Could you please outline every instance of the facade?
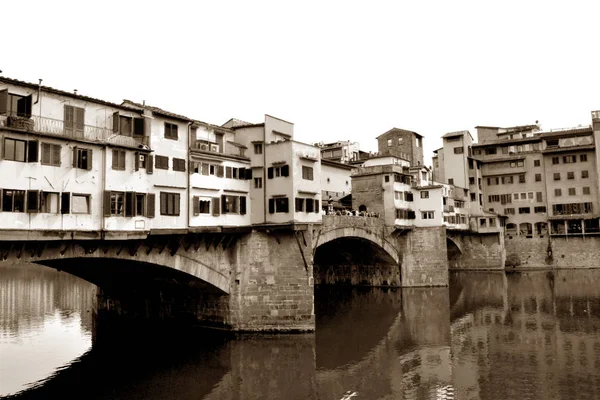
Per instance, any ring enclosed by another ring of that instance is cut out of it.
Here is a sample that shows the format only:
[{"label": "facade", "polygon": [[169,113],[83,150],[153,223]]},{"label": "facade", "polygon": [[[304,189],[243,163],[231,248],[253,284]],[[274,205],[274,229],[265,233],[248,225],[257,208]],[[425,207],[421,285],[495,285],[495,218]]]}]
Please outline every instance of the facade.
[{"label": "facade", "polygon": [[316,143],[315,146],[319,147],[321,152],[321,159],[325,160],[338,162],[346,164],[360,159],[360,152],[358,142],[342,141],[337,142],[329,143]]},{"label": "facade", "polygon": [[414,165],[424,165],[423,158],[423,137],[419,133],[397,128],[393,128],[377,137],[378,143],[378,151],[380,155],[390,155],[408,160],[411,166]]},{"label": "facade", "polygon": [[351,197],[349,202],[345,201],[351,194],[352,186],[351,171],[355,168],[350,165],[332,161],[321,158],[321,197],[323,200],[322,209],[328,206],[330,197],[333,209],[343,209],[351,207]]}]

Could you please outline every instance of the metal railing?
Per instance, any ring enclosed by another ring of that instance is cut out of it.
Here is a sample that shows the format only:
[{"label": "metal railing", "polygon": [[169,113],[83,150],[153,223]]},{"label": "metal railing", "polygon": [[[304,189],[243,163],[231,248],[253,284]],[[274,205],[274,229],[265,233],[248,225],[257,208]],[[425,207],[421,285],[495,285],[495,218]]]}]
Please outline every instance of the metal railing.
[{"label": "metal railing", "polygon": [[137,146],[141,144],[147,144],[147,137],[137,138],[116,134],[110,129],[95,126],[85,125],[76,127],[74,123],[73,126],[65,126],[64,121],[45,117],[33,116],[29,118],[0,115],[0,127],[7,127],[62,137],[86,140],[97,142],[105,142],[118,145],[129,146]]}]

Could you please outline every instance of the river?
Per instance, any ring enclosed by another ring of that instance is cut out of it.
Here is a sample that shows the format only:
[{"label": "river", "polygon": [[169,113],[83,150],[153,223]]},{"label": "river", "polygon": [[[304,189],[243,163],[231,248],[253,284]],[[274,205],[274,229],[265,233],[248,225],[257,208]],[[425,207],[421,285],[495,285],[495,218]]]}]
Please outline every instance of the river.
[{"label": "river", "polygon": [[316,333],[299,335],[253,335],[231,336],[199,329],[160,331],[153,329],[104,332],[94,319],[95,286],[65,273],[31,264],[0,267],[0,397],[20,399],[78,398],[85,399],[388,399],[600,399],[600,270],[568,270],[511,274],[475,272],[452,273],[449,288],[394,289],[334,287],[315,287]]}]

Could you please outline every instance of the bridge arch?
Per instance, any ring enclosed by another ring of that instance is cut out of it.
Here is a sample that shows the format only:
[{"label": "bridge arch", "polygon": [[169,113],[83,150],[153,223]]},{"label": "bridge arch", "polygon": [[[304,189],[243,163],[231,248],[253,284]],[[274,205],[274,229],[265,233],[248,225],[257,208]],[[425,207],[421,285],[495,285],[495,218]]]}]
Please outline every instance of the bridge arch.
[{"label": "bridge arch", "polygon": [[384,250],[387,255],[392,258],[397,265],[401,264],[401,256],[399,251],[386,239],[381,236],[374,233],[371,230],[360,227],[338,227],[322,232],[316,236],[313,247],[313,256],[315,255],[318,248],[323,245],[336,240],[348,238],[357,238],[365,240],[378,247]]}]

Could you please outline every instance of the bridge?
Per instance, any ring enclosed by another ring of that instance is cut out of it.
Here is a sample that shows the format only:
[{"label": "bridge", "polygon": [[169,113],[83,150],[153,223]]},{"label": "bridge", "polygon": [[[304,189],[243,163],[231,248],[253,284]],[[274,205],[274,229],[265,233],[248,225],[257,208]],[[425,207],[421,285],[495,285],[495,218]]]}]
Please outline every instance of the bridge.
[{"label": "bridge", "polygon": [[486,235],[446,231],[446,227],[402,228],[386,226],[380,218],[348,216],[323,216],[322,224],[293,224],[232,228],[216,231],[148,235],[144,238],[129,238],[106,239],[100,235],[77,232],[49,233],[28,236],[25,240],[0,240],[0,263],[36,263],[67,272],[93,283],[98,286],[98,314],[111,319],[190,322],[198,325],[236,331],[313,331],[315,322],[313,298],[315,284],[340,284],[411,287],[448,285],[448,267],[500,269],[504,267],[503,236],[499,233]]}]

